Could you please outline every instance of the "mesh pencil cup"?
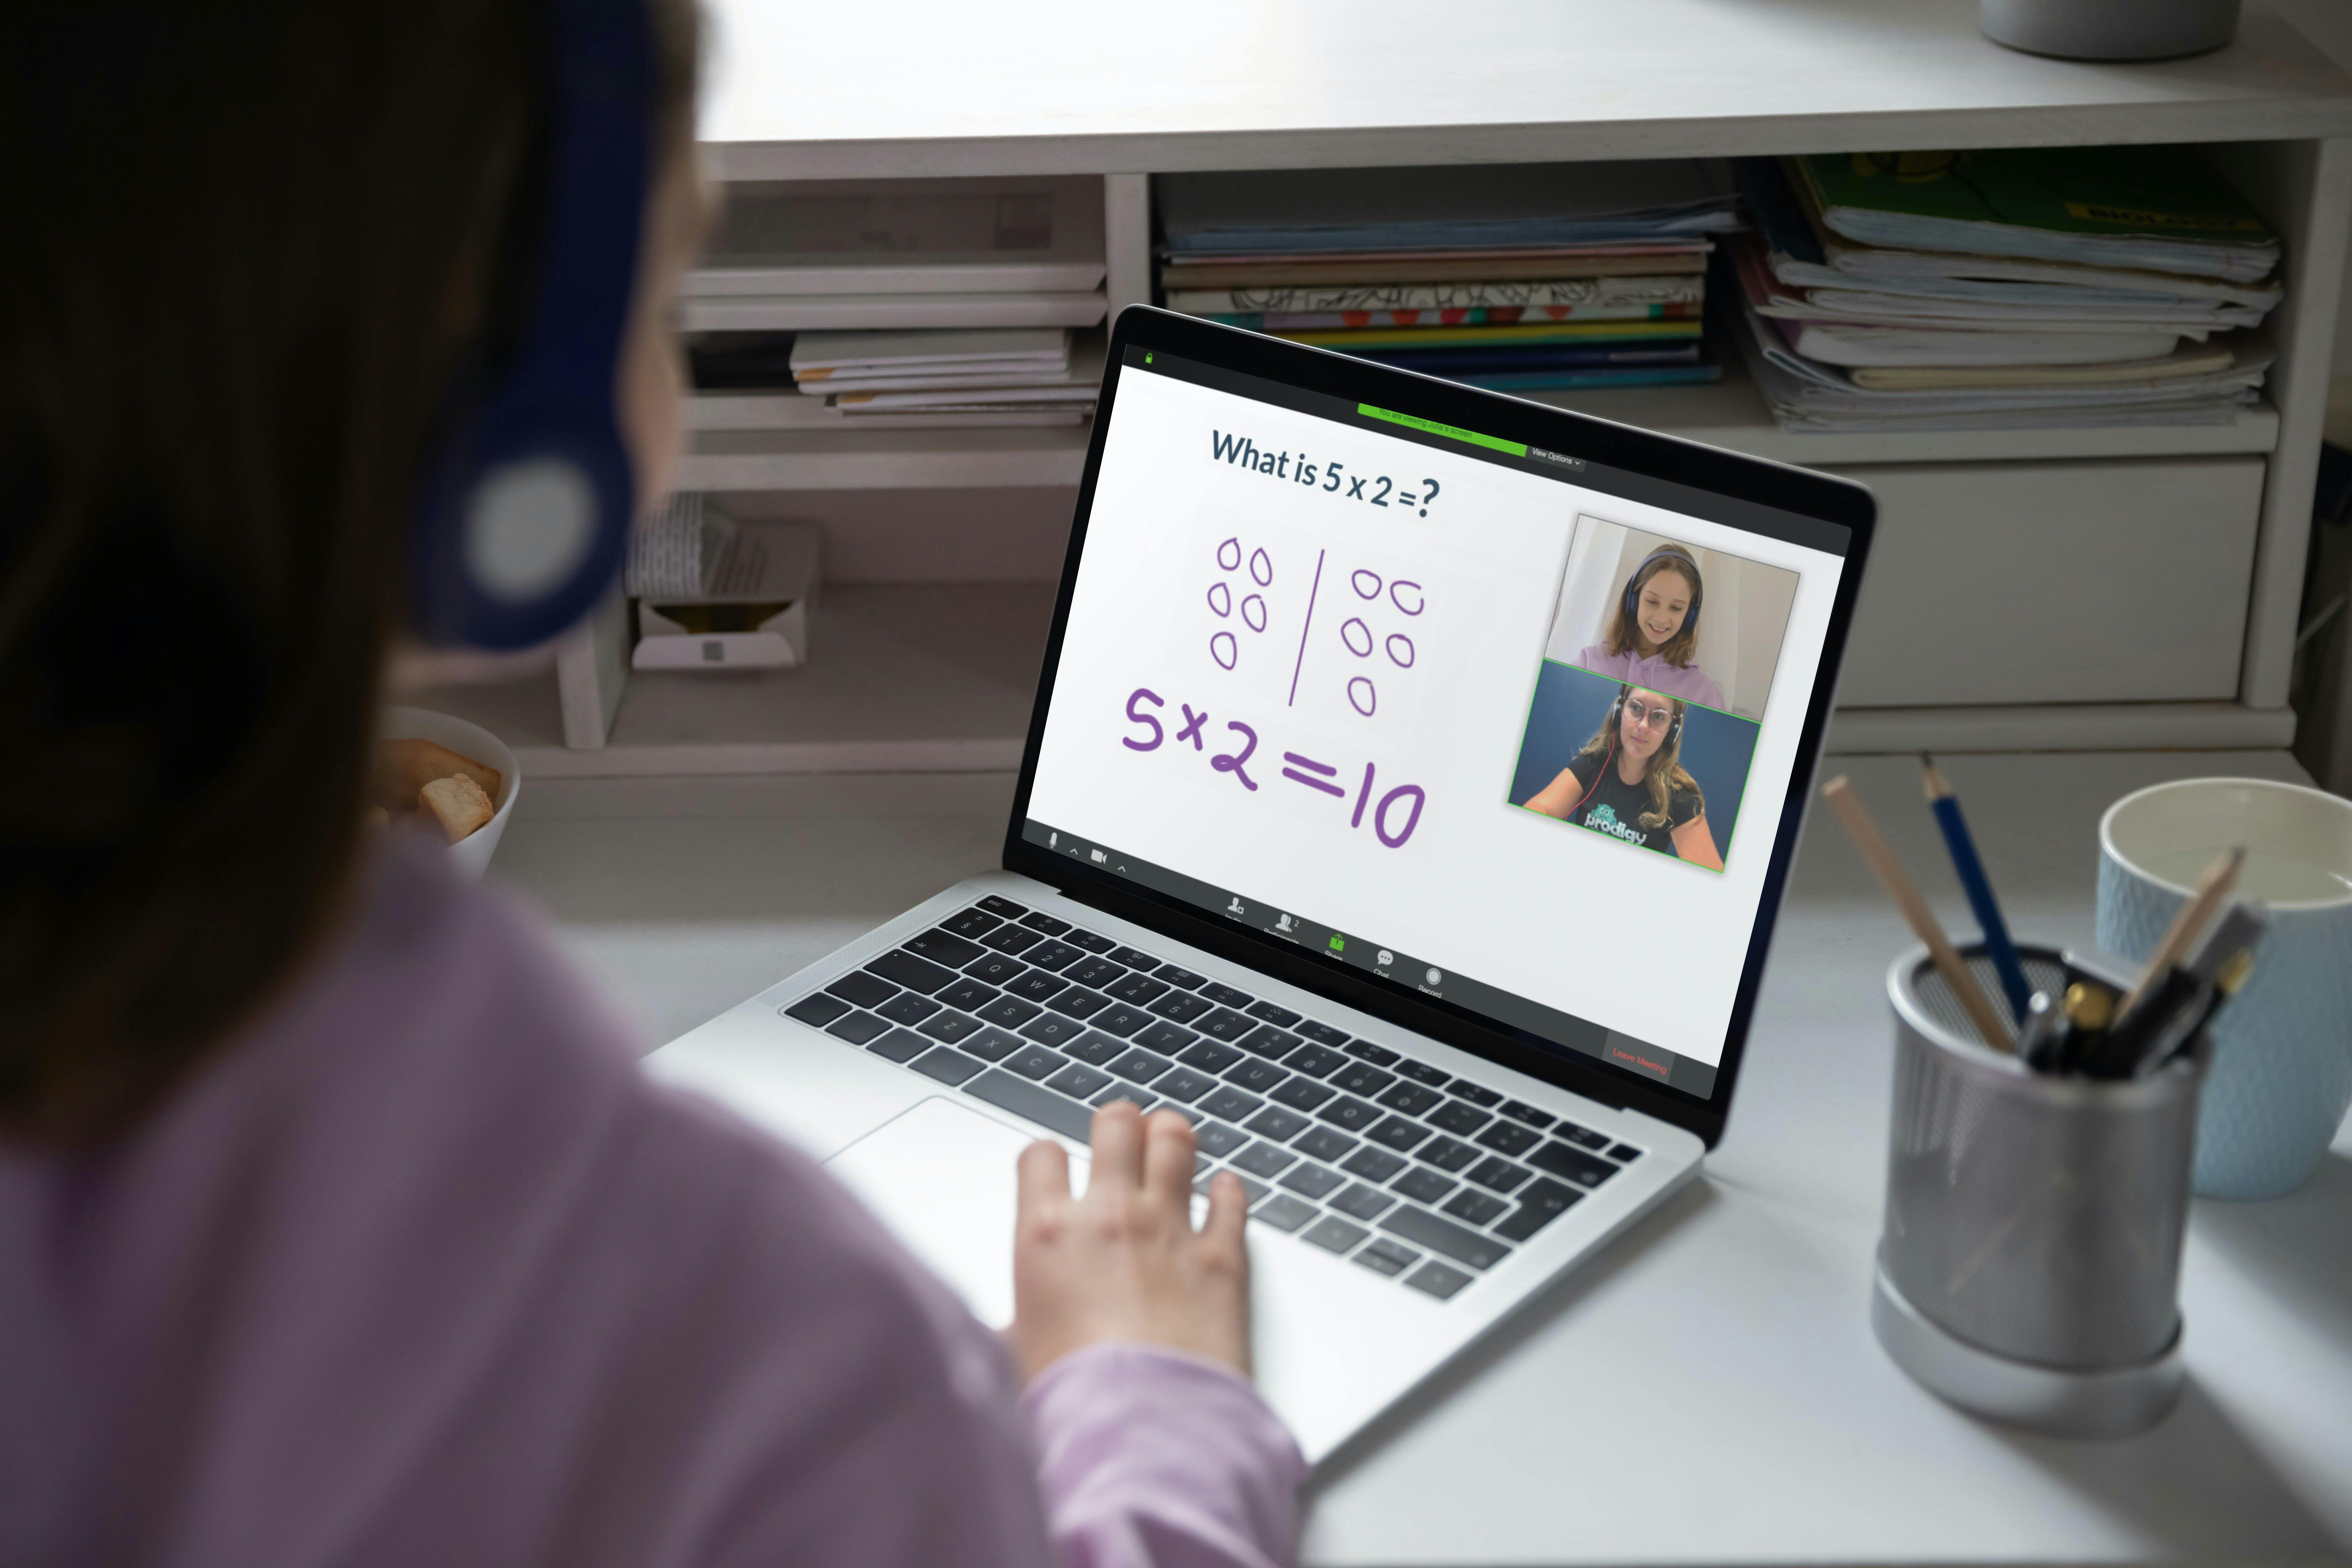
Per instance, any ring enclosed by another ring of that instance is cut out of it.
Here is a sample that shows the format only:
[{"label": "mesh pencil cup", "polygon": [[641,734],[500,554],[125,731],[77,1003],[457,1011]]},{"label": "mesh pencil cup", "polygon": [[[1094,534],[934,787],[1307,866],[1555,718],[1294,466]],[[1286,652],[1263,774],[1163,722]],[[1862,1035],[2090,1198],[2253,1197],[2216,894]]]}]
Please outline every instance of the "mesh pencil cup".
[{"label": "mesh pencil cup", "polygon": [[[2206,1042],[2146,1079],[2098,1081],[2034,1073],[2012,1055],[1986,1047],[1921,946],[1898,958],[1887,974],[1897,1045],[1885,1221],[1871,1317],[1881,1345],[1916,1382],[1957,1406],[1999,1421],[2075,1437],[2123,1436],[2155,1426],[2177,1404],[2183,1380],[2177,1289]],[[2029,980],[2055,997],[2076,980],[2124,990],[2130,979],[2093,957],[2020,944]],[[1974,947],[1962,952],[1987,995],[2000,995],[1990,963]]]}]

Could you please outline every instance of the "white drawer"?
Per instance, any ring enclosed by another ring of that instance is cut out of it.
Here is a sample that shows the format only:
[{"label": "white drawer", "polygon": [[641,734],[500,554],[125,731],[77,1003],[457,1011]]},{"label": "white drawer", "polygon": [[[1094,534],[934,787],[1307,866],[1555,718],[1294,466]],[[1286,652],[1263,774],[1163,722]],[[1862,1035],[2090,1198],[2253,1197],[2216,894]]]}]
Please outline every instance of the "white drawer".
[{"label": "white drawer", "polygon": [[1881,520],[1844,661],[1839,700],[1846,706],[2213,700],[2236,696],[2265,464],[2259,457],[2202,459],[1881,466],[1840,469],[1876,493]]}]

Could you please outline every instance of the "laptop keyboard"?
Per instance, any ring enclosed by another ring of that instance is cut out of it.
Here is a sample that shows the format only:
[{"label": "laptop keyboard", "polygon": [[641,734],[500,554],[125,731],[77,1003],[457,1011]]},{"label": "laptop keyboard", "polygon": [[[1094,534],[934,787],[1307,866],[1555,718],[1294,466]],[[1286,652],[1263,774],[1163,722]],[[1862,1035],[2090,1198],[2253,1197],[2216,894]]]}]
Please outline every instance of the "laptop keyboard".
[{"label": "laptop keyboard", "polygon": [[1241,1178],[1254,1220],[1441,1300],[1449,1300],[1644,1151],[1041,911],[992,895],[781,1011],[787,1016],[1040,1126],[1086,1142],[1094,1109],[1118,1100],[1185,1114],[1200,1144],[1197,1192],[1222,1168]]}]

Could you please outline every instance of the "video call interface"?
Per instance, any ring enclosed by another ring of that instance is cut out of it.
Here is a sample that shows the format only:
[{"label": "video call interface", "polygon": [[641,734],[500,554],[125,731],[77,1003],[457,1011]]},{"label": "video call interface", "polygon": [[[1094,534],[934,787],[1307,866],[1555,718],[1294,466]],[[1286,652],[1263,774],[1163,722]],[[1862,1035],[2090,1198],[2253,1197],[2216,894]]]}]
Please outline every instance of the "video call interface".
[{"label": "video call interface", "polygon": [[1119,378],[1031,796],[1024,837],[1521,1031],[1706,1098],[1711,1095],[1842,569],[1843,529],[1586,465],[1506,440],[1132,349]]}]

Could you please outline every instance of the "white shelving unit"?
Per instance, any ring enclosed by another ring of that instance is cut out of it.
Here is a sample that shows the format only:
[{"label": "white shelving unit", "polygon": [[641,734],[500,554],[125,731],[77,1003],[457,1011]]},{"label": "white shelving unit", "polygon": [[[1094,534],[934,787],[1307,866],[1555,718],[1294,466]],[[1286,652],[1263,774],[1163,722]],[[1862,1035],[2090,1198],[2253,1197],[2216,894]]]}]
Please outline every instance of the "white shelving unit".
[{"label": "white shelving unit", "polygon": [[953,429],[824,431],[694,431],[676,480],[680,489],[737,491],[1076,486],[1091,427],[1082,426]]},{"label": "white shelving unit", "polygon": [[801,670],[637,673],[628,680],[604,747],[569,748],[554,675],[490,686],[451,686],[414,694],[405,700],[471,720],[499,735],[514,751],[526,778],[719,773],[1009,770],[1019,765],[1055,592],[1050,584],[827,585],[813,622],[811,662]]},{"label": "white shelving unit", "polygon": [[[1150,297],[1150,174],[1189,169],[1616,160],[1893,148],[2192,142],[2206,144],[2285,240],[2287,296],[2265,329],[2281,353],[2263,404],[2223,426],[1808,436],[1782,432],[1736,366],[1718,385],[1547,395],[1561,406],[1793,464],[1835,468],[1878,490],[1885,518],[1832,744],[1855,750],[2284,745],[2295,721],[2285,706],[2316,456],[2352,204],[2352,81],[2262,0],[2249,0],[2237,44],[2203,58],[2135,67],[2087,66],[2008,52],[1976,33],[1977,0],[1825,8],[1678,0],[1562,10],[1549,0],[1494,0],[1450,14],[1444,28],[1337,17],[1311,0],[1217,0],[1174,28],[1158,12],[1039,0],[983,18],[942,3],[782,11],[756,0],[713,0],[716,68],[700,132],[721,179],[761,182],[1055,174],[1101,176],[1111,309]],[[542,773],[1005,766],[1016,759],[1050,595],[1044,588],[828,586],[809,669],[759,678],[632,679],[602,752],[563,750],[551,687],[443,696],[507,735]],[[679,483],[821,516],[828,491],[1028,490],[1066,516],[1089,432],[1079,429],[695,431]],[[860,58],[878,27],[895,40],[886,91],[866,74],[808,72],[807,60]],[[1399,26],[1415,37],[1408,64],[1390,44]]]}]

